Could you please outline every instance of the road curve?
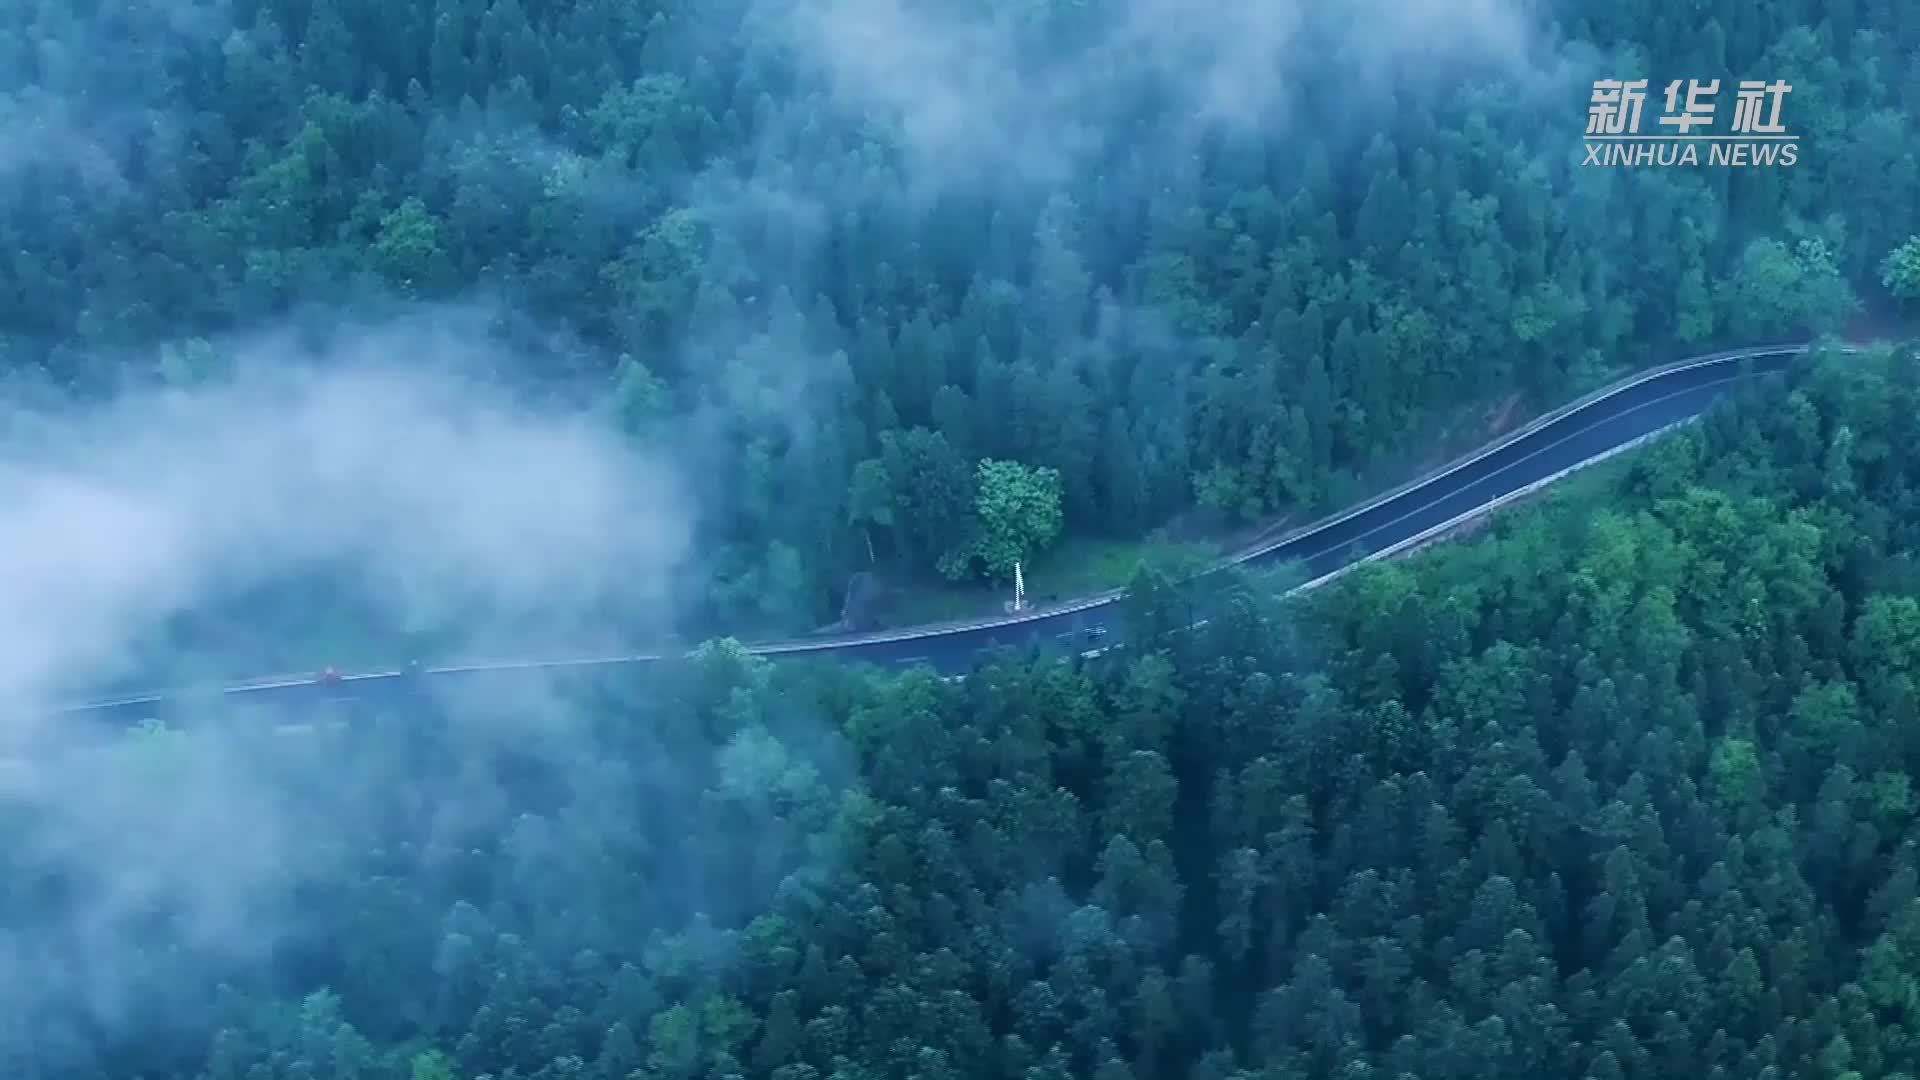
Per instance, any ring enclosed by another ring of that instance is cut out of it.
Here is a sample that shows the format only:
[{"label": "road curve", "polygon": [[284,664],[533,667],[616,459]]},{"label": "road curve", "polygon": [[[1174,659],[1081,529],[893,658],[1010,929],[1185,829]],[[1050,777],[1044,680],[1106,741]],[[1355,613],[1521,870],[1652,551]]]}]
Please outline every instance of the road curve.
[{"label": "road curve", "polygon": [[[1263,546],[1230,558],[1226,564],[1299,562],[1310,588],[1361,562],[1393,553],[1450,525],[1695,416],[1740,380],[1782,370],[1812,347],[1804,343],[1754,347],[1688,358],[1632,375],[1543,416],[1478,451],[1354,507],[1291,532]],[[751,644],[748,651],[767,656],[817,656],[896,667],[924,664],[946,675],[967,671],[979,654],[992,648],[1058,641],[1083,649],[1118,620],[1119,590],[1014,616],[901,629],[881,633]],[[346,675],[330,686],[309,677],[238,685],[196,695],[263,704],[346,697],[408,689],[409,676],[397,670]],[[658,654],[480,664],[426,669],[417,676],[436,685],[509,677],[530,671],[558,672],[655,662]],[[133,722],[155,715],[164,705],[191,696],[181,692],[158,692],[67,707],[61,714]]]}]

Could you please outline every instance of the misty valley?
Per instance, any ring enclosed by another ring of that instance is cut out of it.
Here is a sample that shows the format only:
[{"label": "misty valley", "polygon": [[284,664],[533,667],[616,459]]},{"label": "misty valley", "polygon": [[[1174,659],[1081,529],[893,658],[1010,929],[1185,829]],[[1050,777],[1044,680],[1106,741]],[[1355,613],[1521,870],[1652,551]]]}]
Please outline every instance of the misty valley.
[{"label": "misty valley", "polygon": [[1892,0],[1271,2],[818,0],[20,0],[0,9],[0,824],[0,1078],[52,1080],[1920,1080],[1920,8]]}]

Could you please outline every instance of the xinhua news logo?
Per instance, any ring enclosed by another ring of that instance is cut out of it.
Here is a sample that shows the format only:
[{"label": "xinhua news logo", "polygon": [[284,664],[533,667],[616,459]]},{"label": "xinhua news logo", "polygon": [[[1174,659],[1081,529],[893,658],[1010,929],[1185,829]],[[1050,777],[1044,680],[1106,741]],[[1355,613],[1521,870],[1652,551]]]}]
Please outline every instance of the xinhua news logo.
[{"label": "xinhua news logo", "polygon": [[1712,165],[1730,167],[1788,167],[1797,164],[1797,135],[1790,134],[1780,118],[1783,99],[1793,90],[1789,82],[1740,81],[1736,87],[1730,123],[1726,131],[1714,131],[1720,80],[1674,80],[1665,87],[1663,112],[1653,130],[1643,133],[1641,123],[1649,80],[1595,80],[1588,112],[1584,165],[1623,167],[1684,166]]}]

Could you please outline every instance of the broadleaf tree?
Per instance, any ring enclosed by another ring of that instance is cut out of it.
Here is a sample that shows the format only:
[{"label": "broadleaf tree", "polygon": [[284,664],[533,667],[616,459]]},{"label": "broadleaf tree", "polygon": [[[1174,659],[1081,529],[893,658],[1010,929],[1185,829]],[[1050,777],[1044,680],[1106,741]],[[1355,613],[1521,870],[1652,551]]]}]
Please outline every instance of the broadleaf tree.
[{"label": "broadleaf tree", "polygon": [[1890,252],[1881,265],[1881,280],[1884,287],[1898,300],[1909,303],[1920,299],[1920,234],[1911,237]]},{"label": "broadleaf tree", "polygon": [[977,563],[995,581],[1013,577],[1017,566],[1059,537],[1063,524],[1061,476],[1051,467],[1030,467],[1015,461],[985,459],[977,466],[974,532],[968,544],[949,553],[941,562],[942,572],[956,581],[968,575]]}]

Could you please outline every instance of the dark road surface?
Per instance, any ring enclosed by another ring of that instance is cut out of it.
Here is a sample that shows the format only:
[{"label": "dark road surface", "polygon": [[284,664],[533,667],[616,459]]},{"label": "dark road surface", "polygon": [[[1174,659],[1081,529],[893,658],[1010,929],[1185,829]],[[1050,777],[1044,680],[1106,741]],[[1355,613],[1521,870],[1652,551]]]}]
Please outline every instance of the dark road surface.
[{"label": "dark road surface", "polygon": [[[1297,560],[1309,585],[1393,546],[1414,541],[1514,493],[1568,471],[1638,439],[1697,415],[1739,380],[1784,369],[1809,347],[1785,344],[1691,358],[1642,373],[1548,415],[1476,453],[1362,505],[1303,528],[1233,562],[1268,564]],[[889,666],[924,664],[944,674],[965,673],[981,653],[995,647],[1060,641],[1077,652],[1103,647],[1118,639],[1116,592],[1013,617],[897,630],[874,634],[751,645],[748,650],[766,656],[817,656]],[[350,674],[329,685],[310,678],[235,686],[202,694],[265,704],[407,691],[410,677],[398,671]],[[516,672],[575,670],[653,662],[658,656],[626,656],[503,663],[427,669],[416,677],[435,685],[509,678]],[[64,714],[133,723],[154,715],[177,694],[155,693],[70,707]]]}]

